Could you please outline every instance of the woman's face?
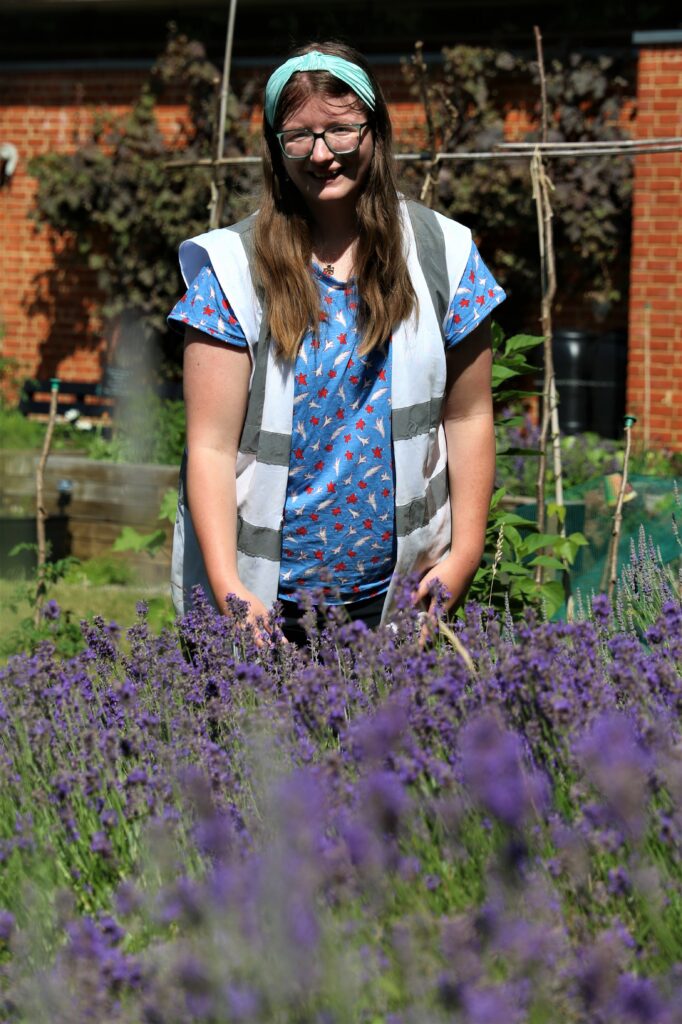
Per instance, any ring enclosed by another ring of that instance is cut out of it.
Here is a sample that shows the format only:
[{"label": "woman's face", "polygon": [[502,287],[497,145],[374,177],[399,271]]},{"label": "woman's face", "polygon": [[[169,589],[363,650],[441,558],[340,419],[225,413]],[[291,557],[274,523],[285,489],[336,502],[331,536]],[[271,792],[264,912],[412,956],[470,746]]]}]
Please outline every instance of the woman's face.
[{"label": "woman's face", "polygon": [[[354,206],[366,182],[374,151],[374,140],[370,127],[362,128],[358,150],[346,155],[335,155],[326,145],[322,138],[316,139],[312,153],[304,159],[293,160],[283,156],[284,169],[308,205],[317,212],[322,212],[327,204]],[[362,123],[367,120],[366,110],[352,92],[345,97],[336,98],[310,97],[281,125],[280,130],[304,128],[318,133],[337,125]]]}]

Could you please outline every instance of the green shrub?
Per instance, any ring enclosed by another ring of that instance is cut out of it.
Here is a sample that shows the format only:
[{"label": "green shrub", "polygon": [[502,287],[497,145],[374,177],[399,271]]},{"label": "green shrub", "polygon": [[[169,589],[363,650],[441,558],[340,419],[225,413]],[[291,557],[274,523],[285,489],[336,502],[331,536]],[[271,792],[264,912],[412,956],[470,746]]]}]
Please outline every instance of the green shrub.
[{"label": "green shrub", "polygon": [[6,408],[0,405],[0,448],[16,450],[39,448],[42,443],[45,429],[43,424],[29,420],[15,409]]},{"label": "green shrub", "polygon": [[96,586],[119,585],[123,586],[132,584],[136,582],[136,575],[133,569],[127,561],[107,554],[76,563],[65,576],[66,581],[71,583],[84,582]]},{"label": "green shrub", "polygon": [[179,464],[185,446],[185,414],[184,403],[180,400],[163,400],[152,392],[146,391],[133,396],[122,404],[114,424],[112,436],[107,439],[100,429],[89,437],[87,452],[91,458],[113,462]]}]

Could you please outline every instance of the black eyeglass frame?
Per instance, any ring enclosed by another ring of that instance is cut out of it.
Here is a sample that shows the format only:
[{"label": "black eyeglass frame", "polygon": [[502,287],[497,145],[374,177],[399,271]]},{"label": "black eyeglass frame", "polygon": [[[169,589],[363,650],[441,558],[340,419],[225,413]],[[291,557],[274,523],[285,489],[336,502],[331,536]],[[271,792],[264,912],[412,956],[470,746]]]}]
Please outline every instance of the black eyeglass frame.
[{"label": "black eyeglass frame", "polygon": [[[357,151],[360,145],[362,129],[370,125],[369,121],[358,123],[342,123],[331,126],[322,132],[314,132],[309,129],[290,129],[275,132],[282,152],[286,159],[295,161],[308,159],[312,155],[317,139],[322,138],[329,151],[336,156],[344,156],[349,155]],[[357,128],[357,140],[355,145],[352,149],[339,152],[330,145],[325,136],[327,132],[339,128]],[[307,154],[300,156],[292,156],[285,151],[283,137],[294,133],[308,135],[311,140],[310,150]]]}]

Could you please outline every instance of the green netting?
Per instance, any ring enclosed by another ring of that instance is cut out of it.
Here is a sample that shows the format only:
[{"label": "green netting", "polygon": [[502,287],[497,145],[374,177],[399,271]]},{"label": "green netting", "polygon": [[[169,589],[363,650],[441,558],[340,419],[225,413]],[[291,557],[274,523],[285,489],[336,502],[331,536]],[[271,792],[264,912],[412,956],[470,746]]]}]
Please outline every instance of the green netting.
[{"label": "green netting", "polygon": [[[633,476],[628,479],[632,489],[623,507],[623,517],[618,552],[618,568],[630,560],[632,544],[636,545],[641,526],[665,565],[671,563],[680,557],[680,550],[673,531],[673,517],[676,506],[675,481],[670,478],[643,476]],[[582,550],[571,577],[574,590],[579,589],[584,595],[604,589],[607,582],[607,562],[613,523],[614,507],[607,502],[608,483],[601,477],[566,491],[566,499],[584,503],[584,524],[582,530],[589,543]]]},{"label": "green netting", "polygon": [[[581,548],[571,572],[571,587],[574,594],[578,591],[585,597],[605,589],[607,584],[609,550],[614,518],[613,491],[607,478],[601,476],[565,490],[567,534],[578,531],[585,535],[588,544]],[[680,549],[673,530],[673,521],[677,503],[674,478],[635,475],[629,478],[628,500],[623,504],[623,517],[618,552],[618,571],[630,560],[633,543],[637,547],[641,526],[665,565],[680,559]],[[531,520],[535,520],[535,505],[526,505],[516,508],[517,513]]]}]

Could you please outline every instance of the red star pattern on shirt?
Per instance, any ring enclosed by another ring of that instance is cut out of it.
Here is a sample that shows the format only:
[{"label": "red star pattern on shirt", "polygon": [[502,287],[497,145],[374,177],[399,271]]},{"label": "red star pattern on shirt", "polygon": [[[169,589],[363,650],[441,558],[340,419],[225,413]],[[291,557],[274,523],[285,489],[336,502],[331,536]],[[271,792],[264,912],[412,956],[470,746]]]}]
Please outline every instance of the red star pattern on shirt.
[{"label": "red star pattern on shirt", "polygon": [[[392,569],[393,492],[386,482],[393,480],[389,444],[384,444],[387,421],[390,425],[390,387],[384,387],[376,401],[369,400],[380,384],[389,385],[389,348],[362,356],[358,354],[360,339],[352,310],[357,308],[355,288],[340,288],[331,278],[320,282],[322,308],[318,337],[304,339],[295,370],[295,406],[319,405],[301,421],[295,412],[290,474],[301,472],[301,486],[296,475],[288,493],[284,531],[284,550],[295,552],[282,567],[291,585],[312,578],[317,585],[324,568],[331,573],[330,585],[339,586],[341,594],[371,596],[370,586],[384,590]],[[299,513],[305,511],[307,534],[300,529]],[[316,520],[306,510],[314,500]],[[305,454],[299,470],[298,450]],[[314,458],[304,453],[315,451]]]}]

